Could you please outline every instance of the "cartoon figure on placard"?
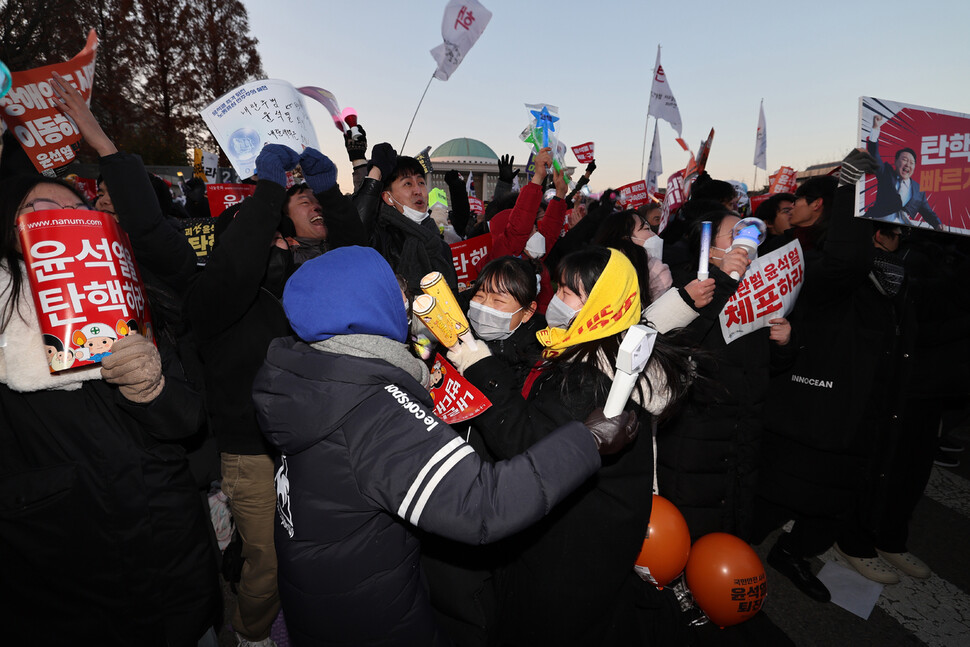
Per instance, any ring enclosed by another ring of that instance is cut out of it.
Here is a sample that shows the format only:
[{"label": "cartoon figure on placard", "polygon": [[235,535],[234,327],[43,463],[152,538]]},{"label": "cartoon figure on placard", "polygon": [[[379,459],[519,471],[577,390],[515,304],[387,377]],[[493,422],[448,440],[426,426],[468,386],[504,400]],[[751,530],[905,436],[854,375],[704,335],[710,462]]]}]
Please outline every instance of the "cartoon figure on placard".
[{"label": "cartoon figure on placard", "polygon": [[444,383],[447,372],[446,367],[442,365],[441,361],[436,361],[433,366],[430,372],[430,379],[429,388],[433,400],[435,395],[434,391],[442,386]]},{"label": "cartoon figure on placard", "polygon": [[236,130],[230,135],[229,148],[231,153],[241,162],[247,162],[256,158],[260,150],[260,138],[258,133],[252,128],[245,127]]},{"label": "cartoon figure on placard", "polygon": [[44,334],[43,339],[49,365],[52,371],[60,371],[71,367],[75,360],[75,353],[70,349],[65,349],[62,340],[55,336],[48,334]]},{"label": "cartoon figure on placard", "polygon": [[100,362],[105,356],[110,354],[114,342],[121,336],[126,336],[130,330],[125,320],[119,320],[115,330],[106,324],[98,323],[89,324],[80,330],[76,331],[72,334],[72,341],[77,348],[76,357],[82,360],[89,360],[93,362]]}]

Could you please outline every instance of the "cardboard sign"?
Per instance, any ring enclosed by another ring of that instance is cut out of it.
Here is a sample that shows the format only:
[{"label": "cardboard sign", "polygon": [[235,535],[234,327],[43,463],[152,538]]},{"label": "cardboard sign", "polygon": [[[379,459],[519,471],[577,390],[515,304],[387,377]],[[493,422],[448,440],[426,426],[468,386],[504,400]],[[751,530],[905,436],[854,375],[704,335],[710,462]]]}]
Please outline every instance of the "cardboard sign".
[{"label": "cardboard sign", "polygon": [[198,265],[204,265],[207,259],[208,254],[214,244],[214,236],[215,226],[217,221],[213,218],[187,218],[180,221],[181,228],[185,236],[189,243],[196,252]]},{"label": "cardboard sign", "polygon": [[487,233],[476,237],[455,243],[450,246],[457,275],[459,291],[467,289],[473,284],[479,273],[483,259],[487,257],[491,242],[491,234]]},{"label": "cardboard sign", "polygon": [[646,182],[642,180],[620,187],[618,190],[620,194],[620,200],[626,209],[634,209],[651,201]]},{"label": "cardboard sign", "polygon": [[216,182],[218,173],[218,155],[201,149],[195,148],[194,153],[193,176],[203,180],[207,184]]},{"label": "cardboard sign", "polygon": [[222,214],[225,210],[239,203],[255,193],[255,185],[245,184],[210,184],[206,186],[206,194],[210,207],[210,213],[213,217],[217,217]]},{"label": "cardboard sign", "polygon": [[468,420],[481,414],[491,406],[490,401],[475,387],[461,376],[459,372],[438,353],[431,370],[430,392],[435,405],[434,414],[449,425]]},{"label": "cardboard sign", "polygon": [[255,160],[265,144],[279,144],[287,146],[300,154],[307,146],[319,150],[316,134],[306,109],[305,97],[286,81],[268,79],[251,82],[240,86],[219,98],[199,113],[226,154],[240,178],[250,178],[255,172]]},{"label": "cardboard sign", "polygon": [[594,157],[594,142],[588,142],[577,146],[573,146],[572,150],[579,163],[583,164],[587,164],[593,161]]},{"label": "cardboard sign", "polygon": [[856,215],[867,219],[913,227],[929,228],[970,236],[970,115],[863,96],[860,100],[859,142],[880,163],[876,174],[867,175],[857,183]]},{"label": "cardboard sign", "polygon": [[128,335],[141,333],[151,338],[151,320],[144,288],[126,235],[111,215],[94,211],[65,209],[30,212],[20,216],[18,228],[29,282],[48,354],[51,372],[98,363],[109,353],[115,340]]},{"label": "cardboard sign", "polygon": [[722,333],[726,344],[752,332],[768,326],[768,320],[787,316],[795,304],[804,276],[804,262],[800,243],[796,239],[785,246],[752,262],[735,292],[719,315]]},{"label": "cardboard sign", "polygon": [[85,47],[73,58],[66,62],[58,63],[20,72],[12,72],[12,88],[0,101],[3,112],[3,120],[14,133],[38,172],[54,178],[56,169],[73,162],[80,147],[81,136],[75,124],[58,108],[53,89],[49,82],[52,72],[56,72],[67,80],[81,95],[85,101],[90,105],[98,40],[95,31],[90,30]]}]

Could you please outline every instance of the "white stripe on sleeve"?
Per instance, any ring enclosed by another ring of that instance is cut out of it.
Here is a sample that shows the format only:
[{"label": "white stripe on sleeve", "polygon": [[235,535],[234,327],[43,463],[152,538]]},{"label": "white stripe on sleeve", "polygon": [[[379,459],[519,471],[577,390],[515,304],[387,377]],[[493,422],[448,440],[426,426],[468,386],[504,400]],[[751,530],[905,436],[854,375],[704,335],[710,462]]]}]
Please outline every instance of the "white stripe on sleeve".
[{"label": "white stripe on sleeve", "polygon": [[427,502],[434,490],[440,482],[457,463],[470,454],[474,453],[474,449],[470,445],[466,445],[457,451],[445,462],[441,465],[434,475],[425,486],[421,495],[417,502],[409,520],[412,524],[417,525],[421,514]]},{"label": "white stripe on sleeve", "polygon": [[420,488],[422,481],[433,466],[453,451],[464,442],[461,437],[456,437],[440,449],[427,461],[413,481],[397,513],[400,518],[406,519],[407,510]]}]

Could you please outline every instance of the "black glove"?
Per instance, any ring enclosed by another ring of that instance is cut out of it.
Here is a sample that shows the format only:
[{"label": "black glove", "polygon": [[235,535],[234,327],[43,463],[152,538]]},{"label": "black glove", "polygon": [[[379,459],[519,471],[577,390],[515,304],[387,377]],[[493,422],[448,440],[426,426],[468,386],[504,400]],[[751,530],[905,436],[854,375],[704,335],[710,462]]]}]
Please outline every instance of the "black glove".
[{"label": "black glove", "polygon": [[589,176],[595,171],[596,167],[595,159],[593,159],[587,166],[585,170],[585,176]]},{"label": "black glove", "polygon": [[593,435],[596,442],[598,451],[602,455],[614,454],[622,450],[636,438],[639,428],[639,422],[637,416],[628,410],[613,418],[605,418],[602,408],[598,408],[586,419],[585,424]]},{"label": "black glove", "polygon": [[460,184],[460,185],[464,185],[464,180],[458,171],[454,170],[449,170],[445,175],[444,179],[446,184],[449,186]]},{"label": "black glove", "polygon": [[877,160],[867,152],[858,149],[854,149],[843,159],[839,175],[839,181],[838,186],[855,185],[861,178],[863,174],[873,174],[879,169],[879,164]]},{"label": "black glove", "polygon": [[516,175],[519,173],[519,169],[513,170],[514,156],[510,156],[507,153],[499,158],[498,165],[498,177],[499,181],[505,182],[512,184]]},{"label": "black glove", "polygon": [[368,169],[376,167],[380,170],[382,181],[386,183],[397,163],[397,153],[389,143],[385,142],[375,146],[372,150],[370,163]]},{"label": "black glove", "polygon": [[357,128],[360,132],[360,136],[355,139],[349,130],[344,133],[345,145],[349,158],[352,163],[358,160],[366,159],[367,142],[366,138],[366,134],[362,126],[358,124]]}]

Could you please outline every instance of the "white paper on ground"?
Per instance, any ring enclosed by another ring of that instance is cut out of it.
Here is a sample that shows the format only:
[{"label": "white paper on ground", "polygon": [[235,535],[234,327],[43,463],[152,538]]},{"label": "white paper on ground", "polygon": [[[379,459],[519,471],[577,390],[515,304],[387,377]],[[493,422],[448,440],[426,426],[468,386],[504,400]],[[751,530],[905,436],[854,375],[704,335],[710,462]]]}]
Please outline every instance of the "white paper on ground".
[{"label": "white paper on ground", "polygon": [[868,619],[884,588],[882,584],[870,580],[853,570],[832,562],[826,562],[818,574],[818,578],[830,590],[832,603],[864,619]]}]

